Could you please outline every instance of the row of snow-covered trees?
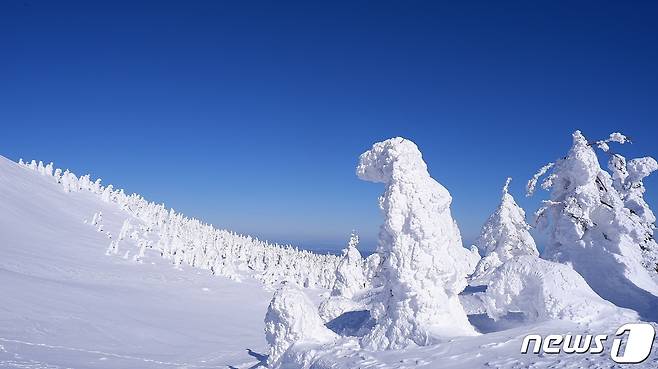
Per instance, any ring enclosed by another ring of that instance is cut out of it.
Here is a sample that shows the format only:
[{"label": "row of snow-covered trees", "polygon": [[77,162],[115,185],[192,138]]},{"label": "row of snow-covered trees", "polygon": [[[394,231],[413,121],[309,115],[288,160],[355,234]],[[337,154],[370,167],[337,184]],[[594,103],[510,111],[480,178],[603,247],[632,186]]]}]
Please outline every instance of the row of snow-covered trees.
[{"label": "row of snow-covered trees", "polygon": [[[129,218],[124,223],[119,236],[111,242],[108,253],[115,254],[119,251],[125,238],[130,237],[141,248],[135,260],[142,258],[146,248],[153,248],[177,265],[186,264],[196,267],[210,270],[212,273],[238,279],[243,274],[252,275],[268,284],[284,281],[292,281],[302,286],[329,288],[334,284],[335,272],[339,259],[333,255],[322,255],[288,246],[274,244],[251,237],[216,228],[195,218],[190,218],[165,207],[165,205],[147,201],[141,196],[136,194],[126,195],[123,189],[115,189],[112,185],[102,186],[101,179],[91,180],[90,175],[78,176],[68,170],[54,169],[52,162],[44,166],[42,161],[26,163],[21,159],[18,163],[45,176],[52,177],[67,192],[85,191],[96,195],[106,202],[114,203],[134,217],[133,221]],[[92,221],[93,225],[100,226],[97,214]]]},{"label": "row of snow-covered trees", "polygon": [[[658,319],[658,248],[653,237],[656,219],[644,199],[643,179],[658,168],[656,161],[649,157],[630,160],[610,152],[610,143],[624,143],[629,140],[618,132],[603,140],[589,143],[580,132],[573,133],[573,145],[565,157],[542,168],[528,183],[527,194],[532,194],[540,177],[548,174],[541,187],[551,192],[535,215],[537,226],[547,232],[549,240],[542,254],[538,252],[523,211],[509,192],[510,178],[505,184],[500,205],[485,223],[475,248],[464,249],[457,225],[450,213],[451,196],[445,188],[430,177],[420,152],[413,142],[399,137],[377,143],[360,157],[357,174],[361,179],[386,185],[379,204],[384,216],[377,252],[364,261],[356,248],[357,240],[353,236],[336,269],[336,278],[330,295],[316,309],[303,292],[287,283],[276,292],[265,317],[266,337],[272,348],[268,361],[269,367],[291,366],[309,367],[322,348],[330,350],[339,340],[350,341],[358,347],[379,350],[431,344],[441,337],[476,334],[459,296],[468,284],[486,286],[485,290],[476,294],[480,309],[496,320],[512,312],[522,312],[528,320],[560,319],[583,323],[592,322],[598,318],[616,316],[625,320]],[[371,318],[363,327],[347,337],[327,329],[326,323],[344,313],[368,310]],[[601,168],[595,150],[596,146],[609,155],[609,173]]]}]

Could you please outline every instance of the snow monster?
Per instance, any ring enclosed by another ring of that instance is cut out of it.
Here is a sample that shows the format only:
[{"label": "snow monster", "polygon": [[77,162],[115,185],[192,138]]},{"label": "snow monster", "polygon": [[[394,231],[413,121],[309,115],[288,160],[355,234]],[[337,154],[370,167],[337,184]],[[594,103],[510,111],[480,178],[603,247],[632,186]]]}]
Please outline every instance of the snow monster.
[{"label": "snow monster", "polygon": [[362,339],[362,346],[376,350],[402,348],[413,344],[426,345],[433,343],[437,337],[476,335],[457,296],[467,286],[467,276],[472,273],[479,258],[476,252],[463,248],[458,226],[451,216],[450,207],[452,199],[448,191],[430,176],[420,151],[412,141],[398,137],[374,144],[370,150],[362,154],[356,171],[359,178],[366,181],[386,184],[385,191],[378,201],[385,219],[380,229],[377,252],[382,259],[379,272],[384,284],[372,307],[371,315],[377,322],[372,331]]}]

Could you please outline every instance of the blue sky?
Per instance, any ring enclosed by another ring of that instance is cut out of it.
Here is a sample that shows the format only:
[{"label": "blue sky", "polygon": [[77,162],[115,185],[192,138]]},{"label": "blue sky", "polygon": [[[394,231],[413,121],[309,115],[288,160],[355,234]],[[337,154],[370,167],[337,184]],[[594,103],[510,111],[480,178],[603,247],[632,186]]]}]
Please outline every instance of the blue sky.
[{"label": "blue sky", "polygon": [[[342,247],[353,227],[362,235],[366,247],[373,247],[381,218],[376,203],[383,186],[359,181],[354,174],[357,157],[375,141],[401,135],[417,142],[434,177],[453,193],[453,211],[467,243],[474,240],[483,222],[497,204],[505,176],[513,176],[512,192],[529,213],[536,209],[541,197],[526,199],[521,194],[526,181],[538,167],[567,153],[572,130],[580,129],[593,140],[619,129],[634,138],[635,144],[618,150],[629,156],[658,155],[658,2],[460,2],[456,5],[427,2],[152,2],[48,2],[11,0],[0,3],[0,154],[16,160],[20,157],[47,160],[80,174],[88,173],[221,227],[307,247]],[[646,180],[648,202],[658,204],[658,179]]]}]

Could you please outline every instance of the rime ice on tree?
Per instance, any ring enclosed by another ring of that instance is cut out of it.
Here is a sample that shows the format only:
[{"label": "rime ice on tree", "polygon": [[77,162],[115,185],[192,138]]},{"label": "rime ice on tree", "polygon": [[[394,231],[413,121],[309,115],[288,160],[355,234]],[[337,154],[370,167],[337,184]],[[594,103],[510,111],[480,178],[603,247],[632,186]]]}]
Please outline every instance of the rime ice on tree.
[{"label": "rime ice on tree", "polygon": [[343,250],[342,257],[338,264],[336,271],[336,278],[331,293],[332,296],[342,296],[348,298],[353,297],[355,293],[362,289],[366,286],[366,282],[364,274],[363,258],[357,248],[359,240],[358,235],[352,232],[347,248]]},{"label": "rime ice on tree", "polygon": [[320,344],[330,342],[339,337],[325,326],[314,306],[301,290],[293,285],[286,283],[280,289],[276,291],[270,303],[264,320],[266,340],[270,346],[270,350],[267,363],[270,368],[278,367],[283,356],[290,347],[298,343],[313,344]]},{"label": "rime ice on tree", "polygon": [[359,241],[358,235],[353,232],[350,237],[347,247],[343,250],[341,259],[338,263],[335,274],[335,280],[329,297],[321,303],[318,310],[320,315],[325,321],[329,321],[337,317],[346,312],[365,308],[363,303],[359,301],[359,297],[354,297],[361,292],[368,286],[365,274],[365,269],[364,260],[356,247]]},{"label": "rime ice on tree", "polygon": [[534,240],[528,231],[531,227],[526,223],[524,210],[518,206],[513,197],[508,190],[511,178],[508,178],[503,188],[501,202],[498,207],[483,226],[479,237],[475,243],[483,257],[479,262],[474,273],[471,277],[471,284],[486,284],[485,280],[496,268],[509,259],[523,255],[539,256]]},{"label": "rime ice on tree", "polygon": [[[633,308],[645,317],[655,315],[658,307],[658,286],[643,265],[643,258],[640,246],[644,232],[642,225],[636,221],[626,207],[609,174],[601,169],[595,152],[580,131],[573,133],[573,144],[567,156],[552,165],[552,173],[541,186],[550,190],[550,198],[536,214],[538,226],[548,229],[549,241],[544,252],[544,258],[570,264],[600,296],[619,306]],[[607,142],[614,141],[622,143],[626,141],[623,135],[614,133],[609,140],[596,142],[597,146],[607,150]],[[529,181],[528,189],[531,194],[538,176]]]},{"label": "rime ice on tree", "polygon": [[371,312],[377,323],[370,334],[363,338],[363,345],[376,349],[388,349],[405,347],[410,344],[427,345],[436,336],[476,335],[457,296],[467,284],[467,275],[471,274],[474,266],[472,252],[462,247],[460,232],[450,213],[451,196],[443,186],[430,177],[420,152],[414,142],[398,137],[374,144],[372,149],[361,155],[357,169],[359,179],[385,184],[385,191],[378,202],[386,220],[380,229],[378,251],[382,259],[379,272],[383,281],[383,288]]},{"label": "rime ice on tree", "polygon": [[644,266],[656,277],[654,273],[658,273],[658,245],[654,238],[654,234],[656,218],[649,206],[644,199],[645,188],[643,183],[643,179],[658,169],[658,164],[654,158],[646,157],[633,159],[627,162],[625,158],[618,154],[612,154],[608,163],[608,167],[613,174],[613,185],[622,198],[624,205],[631,212],[631,217],[637,221],[641,226],[641,233],[638,237],[643,254]]}]

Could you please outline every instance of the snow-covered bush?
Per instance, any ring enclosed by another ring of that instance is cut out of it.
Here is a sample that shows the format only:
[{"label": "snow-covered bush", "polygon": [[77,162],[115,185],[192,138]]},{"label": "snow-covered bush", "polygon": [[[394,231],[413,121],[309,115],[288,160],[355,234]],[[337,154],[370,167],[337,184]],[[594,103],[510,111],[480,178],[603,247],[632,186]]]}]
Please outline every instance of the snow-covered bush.
[{"label": "snow-covered bush", "polygon": [[297,344],[318,344],[329,343],[339,337],[326,327],[317,313],[316,308],[299,288],[289,283],[285,283],[275,293],[269,305],[265,318],[265,332],[266,340],[270,347],[269,356],[267,362],[270,369],[279,367],[281,359],[289,348]]},{"label": "snow-covered bush", "polygon": [[629,310],[622,310],[597,295],[580,275],[567,265],[544,260],[532,255],[521,255],[508,260],[494,271],[486,291],[481,298],[488,315],[496,320],[511,312],[522,312],[529,321],[556,319],[585,323],[591,322],[611,314],[626,314],[629,320],[638,319],[637,315]]},{"label": "snow-covered bush", "polygon": [[539,256],[534,240],[529,232],[530,226],[526,223],[524,210],[518,206],[513,197],[508,190],[511,178],[508,178],[503,188],[501,203],[483,226],[479,237],[476,242],[479,252],[483,257],[477,265],[474,273],[471,277],[471,284],[486,284],[485,280],[496,268],[509,259],[523,255]]},{"label": "snow-covered bush", "polygon": [[[639,246],[644,242],[645,228],[625,205],[609,174],[600,168],[596,153],[579,130],[573,134],[573,144],[567,156],[551,166],[552,173],[541,186],[550,191],[550,198],[536,213],[538,226],[548,230],[549,240],[543,253],[545,258],[571,265],[601,297],[619,306],[632,308],[643,314],[656,314],[658,306],[658,286],[644,267],[642,251]],[[596,142],[597,147],[610,141],[625,142],[616,132],[609,140]],[[530,194],[538,177],[534,176],[528,186]]]},{"label": "snow-covered bush", "polygon": [[450,213],[451,196],[443,186],[430,177],[420,152],[414,142],[398,137],[374,144],[372,149],[361,155],[357,169],[359,179],[385,184],[385,191],[378,202],[386,220],[380,230],[377,252],[382,259],[379,271],[384,284],[370,314],[377,322],[371,333],[362,339],[363,345],[375,349],[388,349],[405,347],[410,344],[427,345],[435,336],[476,335],[459,301],[458,294],[467,286],[467,276],[473,272],[473,252],[462,247],[460,232]]}]

